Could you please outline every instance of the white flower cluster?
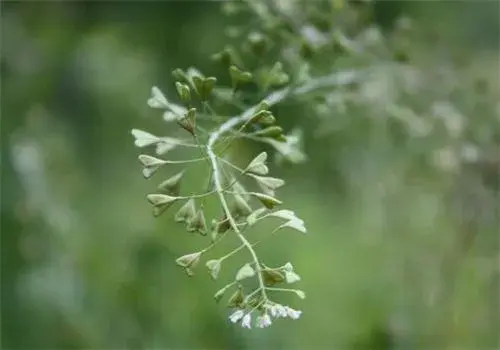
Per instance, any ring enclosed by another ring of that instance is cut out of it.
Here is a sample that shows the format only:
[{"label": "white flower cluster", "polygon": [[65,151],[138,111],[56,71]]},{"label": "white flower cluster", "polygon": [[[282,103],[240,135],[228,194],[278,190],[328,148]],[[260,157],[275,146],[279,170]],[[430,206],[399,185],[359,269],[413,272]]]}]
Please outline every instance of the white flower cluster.
[{"label": "white flower cluster", "polygon": [[[264,328],[270,326],[272,322],[270,315],[275,318],[284,318],[288,317],[295,320],[299,318],[302,312],[302,311],[294,309],[290,307],[281,305],[282,304],[273,303],[265,306],[266,311],[261,315],[257,317],[255,323],[256,327],[260,328]],[[241,327],[250,329],[252,325],[251,326],[252,315],[251,317],[252,310],[246,314],[244,310],[239,309],[232,313],[229,318],[232,323],[238,323],[241,319]]]}]

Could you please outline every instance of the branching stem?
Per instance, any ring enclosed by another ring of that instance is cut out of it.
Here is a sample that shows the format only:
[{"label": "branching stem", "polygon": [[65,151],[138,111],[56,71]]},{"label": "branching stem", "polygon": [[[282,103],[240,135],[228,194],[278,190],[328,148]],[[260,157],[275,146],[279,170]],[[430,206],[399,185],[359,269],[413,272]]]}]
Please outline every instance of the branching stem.
[{"label": "branching stem", "polygon": [[[247,248],[256,266],[259,286],[264,300],[267,300],[266,288],[260,267],[261,265],[252,244],[245,238],[232,215],[224,195],[224,190],[221,180],[221,172],[219,167],[218,158],[214,151],[214,148],[218,140],[226,133],[242,123],[244,124],[253,117],[260,105],[254,105],[240,115],[232,117],[225,122],[217,129],[211,133],[207,144],[206,149],[212,167],[215,190],[217,193],[226,216],[232,228],[242,243],[243,246]],[[308,83],[293,90],[289,87],[276,91],[268,95],[265,99],[269,106],[274,105],[291,95],[302,95],[320,88],[337,86],[349,84],[358,80],[360,75],[358,71],[349,71],[337,72],[327,76],[315,79]]]}]

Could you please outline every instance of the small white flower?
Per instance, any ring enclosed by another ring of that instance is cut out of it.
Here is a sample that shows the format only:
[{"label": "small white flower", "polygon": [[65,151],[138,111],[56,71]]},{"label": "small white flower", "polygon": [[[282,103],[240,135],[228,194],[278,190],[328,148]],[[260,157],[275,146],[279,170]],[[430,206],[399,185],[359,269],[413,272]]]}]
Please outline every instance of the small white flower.
[{"label": "small white flower", "polygon": [[243,328],[247,328],[250,329],[251,327],[251,316],[249,312],[248,314],[244,315],[242,322],[242,324],[241,322]]},{"label": "small white flower", "polygon": [[270,311],[272,316],[278,318],[283,317],[283,318],[288,316],[287,310],[286,309],[283,305],[279,304],[275,304],[270,307]]},{"label": "small white flower", "polygon": [[288,316],[289,317],[293,319],[298,319],[300,316],[302,312],[303,311],[297,310],[296,310],[287,306],[286,307],[286,312]]},{"label": "small white flower", "polygon": [[244,311],[242,310],[237,310],[229,316],[230,321],[233,323],[235,323],[239,321],[244,315]]},{"label": "small white flower", "polygon": [[262,328],[264,328],[269,326],[272,324],[270,316],[266,313],[263,315],[258,317],[257,320],[257,327]]}]

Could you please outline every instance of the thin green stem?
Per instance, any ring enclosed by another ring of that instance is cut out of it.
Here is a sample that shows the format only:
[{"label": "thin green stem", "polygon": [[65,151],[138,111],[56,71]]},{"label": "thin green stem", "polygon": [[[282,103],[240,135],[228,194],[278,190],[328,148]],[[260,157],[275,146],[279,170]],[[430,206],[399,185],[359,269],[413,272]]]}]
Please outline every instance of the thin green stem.
[{"label": "thin green stem", "polygon": [[164,160],[165,164],[181,164],[197,162],[201,161],[206,160],[206,157],[202,158],[197,158],[185,160]]},{"label": "thin green stem", "polygon": [[233,164],[224,158],[222,157],[218,157],[219,159],[220,160],[234,169],[242,173],[244,173],[244,170]]},{"label": "thin green stem", "polygon": [[201,198],[206,197],[216,193],[216,191],[214,190],[212,191],[207,192],[200,194],[195,194],[188,196],[183,196],[175,197],[179,199],[184,199]]},{"label": "thin green stem", "polygon": [[298,291],[295,289],[282,288],[270,287],[266,287],[266,290],[273,291],[290,292],[296,293]]},{"label": "thin green stem", "polygon": [[227,231],[220,236],[212,243],[208,246],[202,250],[201,251],[202,254],[210,250],[214,247],[227,235]]},{"label": "thin green stem", "polygon": [[260,291],[262,289],[259,287],[245,297],[246,302],[247,301],[254,295]]}]

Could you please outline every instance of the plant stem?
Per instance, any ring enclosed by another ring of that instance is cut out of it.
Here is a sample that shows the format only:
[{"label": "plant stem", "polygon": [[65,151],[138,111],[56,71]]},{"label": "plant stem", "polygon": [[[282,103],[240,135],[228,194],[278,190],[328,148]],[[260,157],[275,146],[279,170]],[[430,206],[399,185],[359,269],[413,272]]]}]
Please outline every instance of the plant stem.
[{"label": "plant stem", "polygon": [[[215,188],[226,216],[232,228],[242,243],[247,249],[251,255],[257,269],[257,274],[259,286],[262,290],[262,297],[267,301],[267,296],[259,260],[252,245],[242,233],[231,213],[224,195],[224,189],[221,182],[221,172],[219,167],[218,158],[214,151],[215,145],[222,135],[231,130],[241,123],[245,123],[253,117],[259,107],[258,104],[249,108],[240,115],[232,117],[222,124],[220,127],[210,134],[206,149],[212,168]],[[315,79],[308,83],[293,89],[289,87],[276,91],[268,95],[265,99],[269,106],[275,105],[286,98],[291,95],[302,95],[320,88],[346,85],[360,79],[360,71],[350,70],[335,73]]]}]

